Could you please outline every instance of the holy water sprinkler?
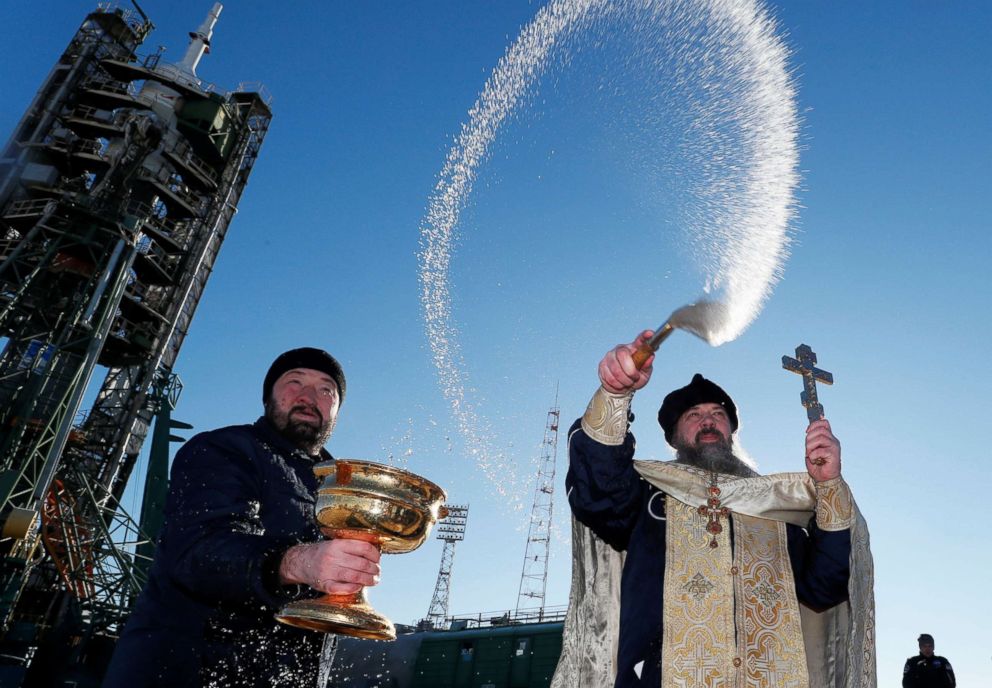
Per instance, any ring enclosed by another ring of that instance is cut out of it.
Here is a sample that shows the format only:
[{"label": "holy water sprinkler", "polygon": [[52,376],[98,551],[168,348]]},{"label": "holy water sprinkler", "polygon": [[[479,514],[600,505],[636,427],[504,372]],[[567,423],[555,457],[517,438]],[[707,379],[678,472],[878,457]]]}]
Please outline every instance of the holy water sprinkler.
[{"label": "holy water sprinkler", "polygon": [[704,300],[681,307],[672,313],[663,325],[659,327],[651,338],[634,352],[633,359],[638,369],[642,368],[644,364],[657,349],[664,340],[676,329],[684,330],[693,334],[712,344],[716,333],[727,319],[727,307],[722,303]]}]

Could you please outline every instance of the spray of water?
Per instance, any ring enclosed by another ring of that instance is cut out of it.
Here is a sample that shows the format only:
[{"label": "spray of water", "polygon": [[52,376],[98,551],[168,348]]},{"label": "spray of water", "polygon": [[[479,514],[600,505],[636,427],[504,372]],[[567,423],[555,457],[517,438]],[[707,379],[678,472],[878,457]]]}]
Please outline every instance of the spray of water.
[{"label": "spray of water", "polygon": [[421,296],[426,331],[442,392],[449,403],[468,450],[499,495],[517,509],[521,507],[516,475],[504,453],[495,451],[491,428],[478,414],[465,392],[466,376],[457,340],[457,330],[451,315],[449,270],[459,216],[472,189],[479,165],[485,160],[489,147],[506,118],[511,114],[546,67],[548,54],[565,33],[576,30],[593,6],[603,4],[598,1],[554,2],[542,9],[508,50],[485,85],[442,169],[421,228],[420,272]]},{"label": "spray of water", "polygon": [[[478,171],[505,122],[525,104],[554,58],[567,65],[569,44],[594,23],[620,21],[656,26],[670,56],[671,76],[661,97],[680,109],[687,123],[679,166],[695,170],[675,186],[680,197],[683,237],[703,273],[707,298],[724,304],[726,315],[706,339],[715,345],[734,339],[752,322],[767,299],[787,257],[789,223],[795,211],[794,191],[798,181],[797,124],[793,86],[787,67],[788,52],[775,33],[775,24],[757,0],[645,0],[614,5],[603,0],[556,0],[544,7],[511,45],[484,86],[442,168],[421,227],[420,268],[421,299],[427,336],[440,385],[469,451],[498,493],[518,510],[520,490],[510,461],[496,449],[491,429],[467,394],[468,378],[458,342],[458,329],[451,312],[450,268],[461,213],[470,197]],[[624,32],[614,31],[613,40],[625,40]]]}]

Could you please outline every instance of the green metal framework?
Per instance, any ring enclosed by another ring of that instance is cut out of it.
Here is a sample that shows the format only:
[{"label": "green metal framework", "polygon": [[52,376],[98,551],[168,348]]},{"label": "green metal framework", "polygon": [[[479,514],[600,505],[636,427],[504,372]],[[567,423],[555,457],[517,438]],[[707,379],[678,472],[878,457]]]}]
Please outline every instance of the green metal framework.
[{"label": "green metal framework", "polygon": [[[30,677],[32,658],[60,655],[53,646],[81,648],[92,638],[114,639],[142,583],[151,542],[120,504],[154,415],[175,404],[175,377],[171,372],[272,118],[267,96],[259,89],[222,93],[188,73],[160,63],[158,54],[140,61],[135,52],[152,28],[146,17],[102,4],[84,20],[0,154],[0,551],[0,683],[13,685],[2,667],[21,666]],[[98,389],[91,383],[98,370],[106,371]],[[83,402],[95,393],[90,410],[82,415]]]}]

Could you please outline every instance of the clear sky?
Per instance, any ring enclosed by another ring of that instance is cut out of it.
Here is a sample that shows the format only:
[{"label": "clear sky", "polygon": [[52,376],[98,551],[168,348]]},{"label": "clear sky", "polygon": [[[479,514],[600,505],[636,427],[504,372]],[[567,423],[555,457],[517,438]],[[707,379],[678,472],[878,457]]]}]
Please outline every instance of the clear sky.
[{"label": "clear sky", "polygon": [[[620,100],[584,98],[592,79],[609,91],[614,82],[592,73],[599,44],[588,43],[567,68],[553,74],[497,139],[462,222],[452,262],[452,306],[469,386],[491,452],[502,457],[499,471],[481,471],[459,432],[432,365],[419,298],[417,255],[424,212],[449,148],[501,55],[541,7],[541,2],[286,3],[234,0],[225,7],[198,75],[223,89],[258,80],[273,94],[274,121],[176,367],[186,386],[175,416],[202,429],[251,421],[260,413],[260,382],[274,355],[298,345],[324,346],[344,363],[349,390],[330,449],[337,456],[391,461],[446,486],[452,502],[471,504],[466,539],[456,547],[450,611],[457,614],[510,609],[516,604],[538,448],[557,383],[562,417],[554,548],[547,589],[548,605],[565,605],[569,585],[568,519],[562,484],[566,461],[564,432],[597,386],[595,367],[602,353],[701,294],[702,281],[677,228],[658,214],[667,192],[651,186],[642,158],[665,151],[648,143],[672,125],[646,116],[643,95],[613,87]],[[894,687],[921,631],[935,635],[937,652],[952,660],[961,686],[992,685],[990,542],[984,512],[990,482],[988,402],[989,364],[992,161],[992,6],[981,2],[892,1],[868,3],[776,2],[769,6],[791,50],[801,116],[801,178],[791,251],[781,279],[759,317],[738,339],[716,349],[681,333],[663,345],[652,382],[633,402],[641,457],[669,457],[653,417],[663,395],[700,371],[726,388],[742,411],[741,443],[763,472],[802,470],[803,411],[799,378],[781,370],[780,358],[805,341],[837,381],[819,394],[843,448],[844,473],[869,524],[875,558],[879,686]],[[3,6],[0,135],[6,136],[92,4],[86,0],[42,0]],[[415,553],[388,558],[373,603],[397,622],[411,622],[428,612],[442,546],[433,539]],[[211,4],[197,0],[146,0],[141,5],[158,27],[144,47],[177,60]]]}]

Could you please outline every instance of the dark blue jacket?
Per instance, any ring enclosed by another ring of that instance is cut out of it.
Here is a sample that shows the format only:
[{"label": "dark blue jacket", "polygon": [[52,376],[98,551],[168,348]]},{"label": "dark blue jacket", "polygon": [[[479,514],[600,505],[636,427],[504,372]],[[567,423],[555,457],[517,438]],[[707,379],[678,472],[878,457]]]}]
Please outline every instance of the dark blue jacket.
[{"label": "dark blue jacket", "polygon": [[278,582],[278,565],[284,552],[292,545],[321,539],[313,517],[318,482],[311,469],[315,461],[331,459],[326,450],[314,458],[293,447],[262,417],[252,425],[232,426],[196,435],[179,450],[173,463],[164,525],[148,580],[122,635],[104,683],[105,688],[232,686],[315,686],[323,634],[289,627],[274,621],[273,614],[288,600],[317,595],[305,586],[281,586]]},{"label": "dark blue jacket", "polygon": [[956,688],[956,679],[950,663],[945,657],[934,655],[929,658],[922,654],[906,659],[902,684],[903,688]]},{"label": "dark blue jacket", "polygon": [[[632,466],[635,444],[633,435],[628,432],[622,446],[603,445],[588,437],[577,420],[569,432],[569,468],[566,477],[568,500],[575,517],[617,551],[627,551],[621,578],[620,626],[615,688],[656,687],[661,685],[661,656],[666,536],[665,494],[643,479]],[[788,548],[799,602],[818,610],[825,609],[847,599],[850,549],[850,531],[827,532],[819,530],[812,519],[807,530],[787,524]],[[634,667],[643,662],[639,678]]]}]

